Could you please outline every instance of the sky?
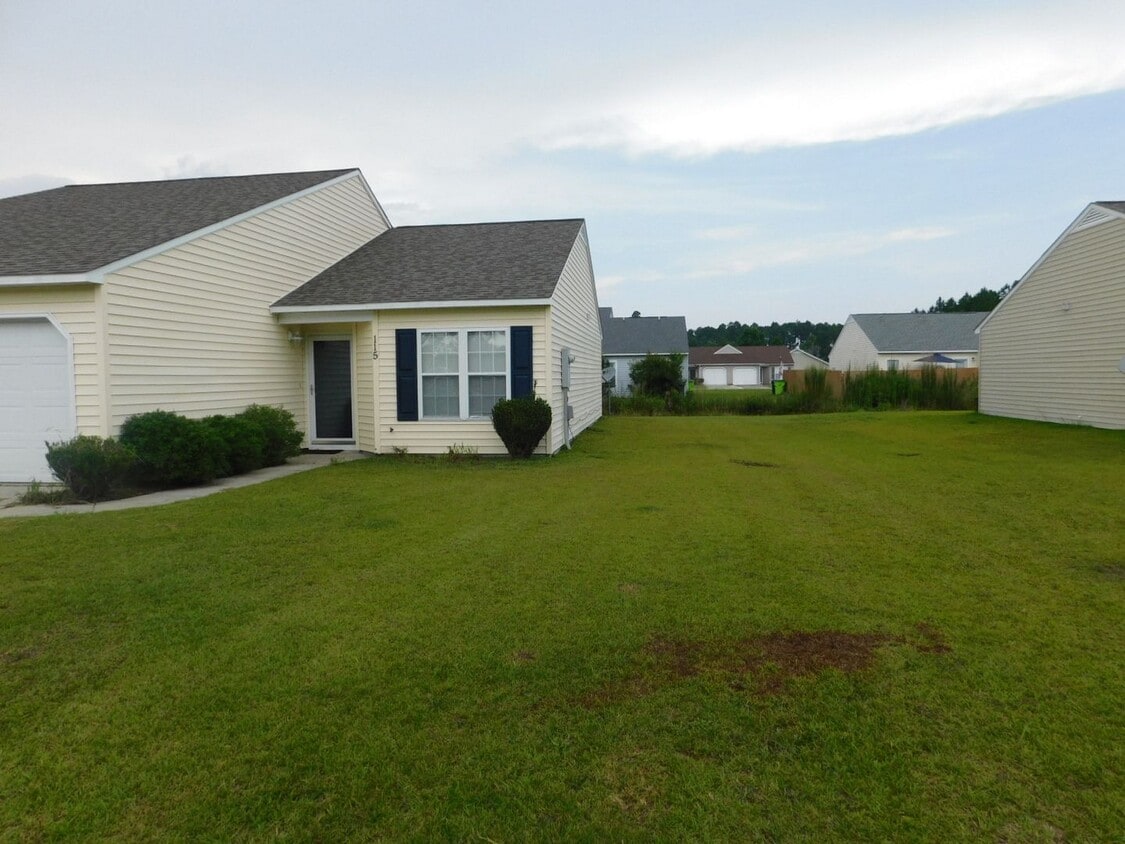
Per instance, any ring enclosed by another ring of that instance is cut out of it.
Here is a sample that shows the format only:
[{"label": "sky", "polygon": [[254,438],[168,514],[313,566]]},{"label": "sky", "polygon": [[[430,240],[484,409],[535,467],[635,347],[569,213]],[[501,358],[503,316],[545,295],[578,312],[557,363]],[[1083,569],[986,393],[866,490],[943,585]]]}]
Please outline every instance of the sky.
[{"label": "sky", "polygon": [[600,303],[619,314],[684,315],[690,328],[727,322],[844,321],[850,313],[907,311],[1019,278],[1091,200],[1125,200],[1125,2],[1109,2],[908,2],[613,2],[380,2],[0,0],[0,197],[59,185],[359,167],[395,225],[582,217],[587,221]]}]

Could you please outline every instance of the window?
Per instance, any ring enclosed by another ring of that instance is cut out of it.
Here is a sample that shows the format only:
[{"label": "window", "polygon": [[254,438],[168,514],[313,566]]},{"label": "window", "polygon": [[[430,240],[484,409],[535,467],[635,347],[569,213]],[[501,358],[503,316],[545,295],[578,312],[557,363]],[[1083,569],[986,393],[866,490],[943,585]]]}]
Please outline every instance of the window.
[{"label": "window", "polygon": [[888,359],[886,363],[887,365],[886,367],[888,371],[893,371],[899,369],[899,360],[895,359]]},{"label": "window", "polygon": [[508,332],[504,329],[492,330],[468,330],[420,332],[419,366],[422,418],[439,418],[460,419],[489,417],[494,403],[508,396]]}]

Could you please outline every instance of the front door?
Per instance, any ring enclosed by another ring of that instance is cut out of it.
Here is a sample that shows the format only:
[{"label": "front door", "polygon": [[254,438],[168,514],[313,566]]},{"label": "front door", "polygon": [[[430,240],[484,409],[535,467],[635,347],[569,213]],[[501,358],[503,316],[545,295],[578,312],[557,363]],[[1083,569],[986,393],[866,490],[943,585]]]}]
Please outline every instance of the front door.
[{"label": "front door", "polygon": [[334,338],[329,339],[316,339],[312,340],[310,389],[311,419],[312,434],[310,439],[314,442],[354,442],[352,401],[351,340]]}]

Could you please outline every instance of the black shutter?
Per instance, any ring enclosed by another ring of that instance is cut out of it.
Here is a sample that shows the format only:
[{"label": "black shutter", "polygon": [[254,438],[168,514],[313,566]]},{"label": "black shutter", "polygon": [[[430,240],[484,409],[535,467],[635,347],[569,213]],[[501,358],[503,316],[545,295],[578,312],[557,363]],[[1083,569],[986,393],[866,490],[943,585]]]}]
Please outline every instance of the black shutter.
[{"label": "black shutter", "polygon": [[531,395],[533,391],[532,354],[532,326],[512,326],[510,330],[511,354],[511,398],[517,398]]},{"label": "black shutter", "polygon": [[419,417],[418,413],[417,332],[413,329],[395,329],[397,419],[401,421],[417,421]]}]

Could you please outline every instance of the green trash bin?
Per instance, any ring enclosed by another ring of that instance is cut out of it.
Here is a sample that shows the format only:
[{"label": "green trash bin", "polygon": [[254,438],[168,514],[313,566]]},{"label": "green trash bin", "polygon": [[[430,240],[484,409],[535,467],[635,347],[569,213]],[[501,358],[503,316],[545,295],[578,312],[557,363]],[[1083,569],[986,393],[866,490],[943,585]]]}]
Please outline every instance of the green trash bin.
[{"label": "green trash bin", "polygon": [[772,393],[775,395],[780,395],[786,393],[787,382],[783,379],[774,379],[772,382]]}]

